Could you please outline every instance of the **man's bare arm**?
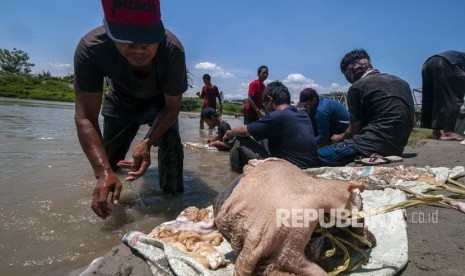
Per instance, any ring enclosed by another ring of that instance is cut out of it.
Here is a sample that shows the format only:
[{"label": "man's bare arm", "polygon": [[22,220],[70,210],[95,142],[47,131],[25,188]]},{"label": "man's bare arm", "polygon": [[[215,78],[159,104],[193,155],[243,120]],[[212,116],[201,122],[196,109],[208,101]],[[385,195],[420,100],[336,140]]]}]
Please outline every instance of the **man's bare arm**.
[{"label": "man's bare arm", "polygon": [[345,132],[341,134],[334,134],[331,138],[332,142],[335,143],[342,141],[346,139],[352,138],[354,135],[359,133],[361,128],[361,125],[360,121],[353,121],[355,122],[350,122],[349,126]]},{"label": "man's bare arm", "polygon": [[253,100],[249,95],[248,98],[249,105],[251,105],[253,109],[257,114],[259,117],[260,118],[264,117],[263,116],[263,115],[256,105],[255,104]]},{"label": "man's bare arm", "polygon": [[113,172],[104,148],[101,132],[98,121],[98,117],[102,101],[102,92],[91,93],[91,92],[76,91],[75,114],[75,121],[78,137],[82,148],[94,170],[94,175],[98,179],[93,191],[91,207],[97,215],[103,219],[107,218],[111,214],[111,209],[108,204],[107,199],[110,193],[112,194],[111,201],[114,205],[118,204],[120,194],[122,187],[120,180]]},{"label": "man's bare arm", "polygon": [[102,93],[84,92],[76,92],[75,111],[75,123],[80,144],[90,163],[94,170],[94,173],[97,178],[103,174],[106,171],[111,169],[104,147],[102,139],[102,135],[98,121],[102,100]]}]

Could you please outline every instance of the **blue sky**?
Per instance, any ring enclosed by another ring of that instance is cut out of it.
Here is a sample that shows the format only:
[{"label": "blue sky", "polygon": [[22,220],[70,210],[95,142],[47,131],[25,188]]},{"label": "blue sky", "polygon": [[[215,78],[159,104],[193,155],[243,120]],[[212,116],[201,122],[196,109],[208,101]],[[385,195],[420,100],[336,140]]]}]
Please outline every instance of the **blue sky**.
[{"label": "blue sky", "polygon": [[[345,0],[312,0],[264,1],[242,0],[229,1],[219,0],[161,0],[162,21],[167,28],[177,35],[185,47],[188,69],[192,73],[195,87],[188,90],[189,96],[201,89],[203,73],[209,73],[212,77],[212,82],[217,85],[227,98],[242,98],[246,96],[249,82],[256,78],[256,69],[263,64],[270,68],[269,81],[280,80],[288,86],[295,101],[303,88],[312,87],[321,93],[333,91],[346,91],[349,85],[339,70],[339,62],[345,53],[355,48],[365,48],[371,56],[374,67],[383,72],[394,74],[406,80],[412,88],[421,88],[421,66],[428,57],[436,53],[450,49],[465,51],[465,0],[422,1],[388,0],[379,1]],[[56,76],[62,76],[73,72],[72,63],[75,46],[81,37],[91,29],[101,24],[103,16],[99,0],[68,1],[64,0],[21,0],[17,1],[0,1],[0,48],[11,50],[15,48],[26,51],[35,65],[33,72],[49,71]]]}]

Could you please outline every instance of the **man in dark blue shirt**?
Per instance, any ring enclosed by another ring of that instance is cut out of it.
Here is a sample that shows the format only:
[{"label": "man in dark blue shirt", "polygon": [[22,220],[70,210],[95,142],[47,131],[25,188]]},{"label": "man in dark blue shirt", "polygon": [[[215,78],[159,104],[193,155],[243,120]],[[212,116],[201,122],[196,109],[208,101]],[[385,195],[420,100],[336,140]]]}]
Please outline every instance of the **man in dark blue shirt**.
[{"label": "man in dark blue shirt", "polygon": [[299,103],[308,113],[312,120],[314,129],[316,142],[319,147],[332,144],[331,139],[332,135],[343,133],[348,128],[350,115],[347,109],[340,103],[331,99],[323,97],[320,98],[317,92],[312,88],[306,88],[300,92]]},{"label": "man in dark blue shirt", "polygon": [[[319,164],[316,145],[311,121],[308,115],[301,111],[290,105],[290,94],[287,88],[281,83],[277,81],[268,84],[264,91],[263,100],[263,104],[267,113],[263,118],[250,124],[236,127],[231,130],[227,131],[222,140],[229,140],[236,136],[237,138],[231,151],[231,166],[234,171],[242,172],[242,168],[251,159],[263,159],[269,157],[275,157],[285,159],[301,168],[317,167]],[[257,142],[266,139],[268,143],[269,153],[262,145]]]}]

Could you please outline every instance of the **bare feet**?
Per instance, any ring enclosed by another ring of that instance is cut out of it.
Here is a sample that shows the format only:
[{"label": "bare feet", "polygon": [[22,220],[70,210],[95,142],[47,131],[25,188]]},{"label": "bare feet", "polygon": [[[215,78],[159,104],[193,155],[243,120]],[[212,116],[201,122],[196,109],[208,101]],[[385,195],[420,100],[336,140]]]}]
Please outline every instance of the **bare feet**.
[{"label": "bare feet", "polygon": [[441,140],[450,141],[461,141],[465,139],[465,137],[462,136],[454,132],[450,131],[443,131],[442,134],[439,139]]}]

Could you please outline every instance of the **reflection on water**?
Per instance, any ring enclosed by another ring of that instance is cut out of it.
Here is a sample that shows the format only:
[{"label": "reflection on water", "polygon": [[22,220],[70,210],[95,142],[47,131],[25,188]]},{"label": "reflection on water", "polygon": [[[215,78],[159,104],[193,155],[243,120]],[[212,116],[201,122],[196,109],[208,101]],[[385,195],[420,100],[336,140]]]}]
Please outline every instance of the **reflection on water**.
[{"label": "reflection on water", "polygon": [[[95,180],[90,166],[80,147],[75,133],[73,104],[0,98],[0,275],[61,274],[86,265],[92,260],[103,255],[113,246],[121,243],[122,236],[132,230],[148,232],[163,221],[174,219],[181,210],[189,206],[205,207],[212,204],[213,197],[228,185],[237,175],[229,170],[229,154],[225,152],[185,149],[184,170],[185,193],[177,195],[165,195],[158,186],[157,149],[152,150],[152,166],[143,177],[132,183],[124,182],[124,173],[119,174],[124,186],[119,205],[114,207],[112,216],[103,222],[90,209],[92,191]],[[212,131],[198,129],[198,117],[193,114],[184,114],[179,115],[182,141],[203,142],[213,135]],[[242,123],[239,119],[224,117],[233,127]],[[143,138],[148,128],[143,126],[136,140]]]}]

